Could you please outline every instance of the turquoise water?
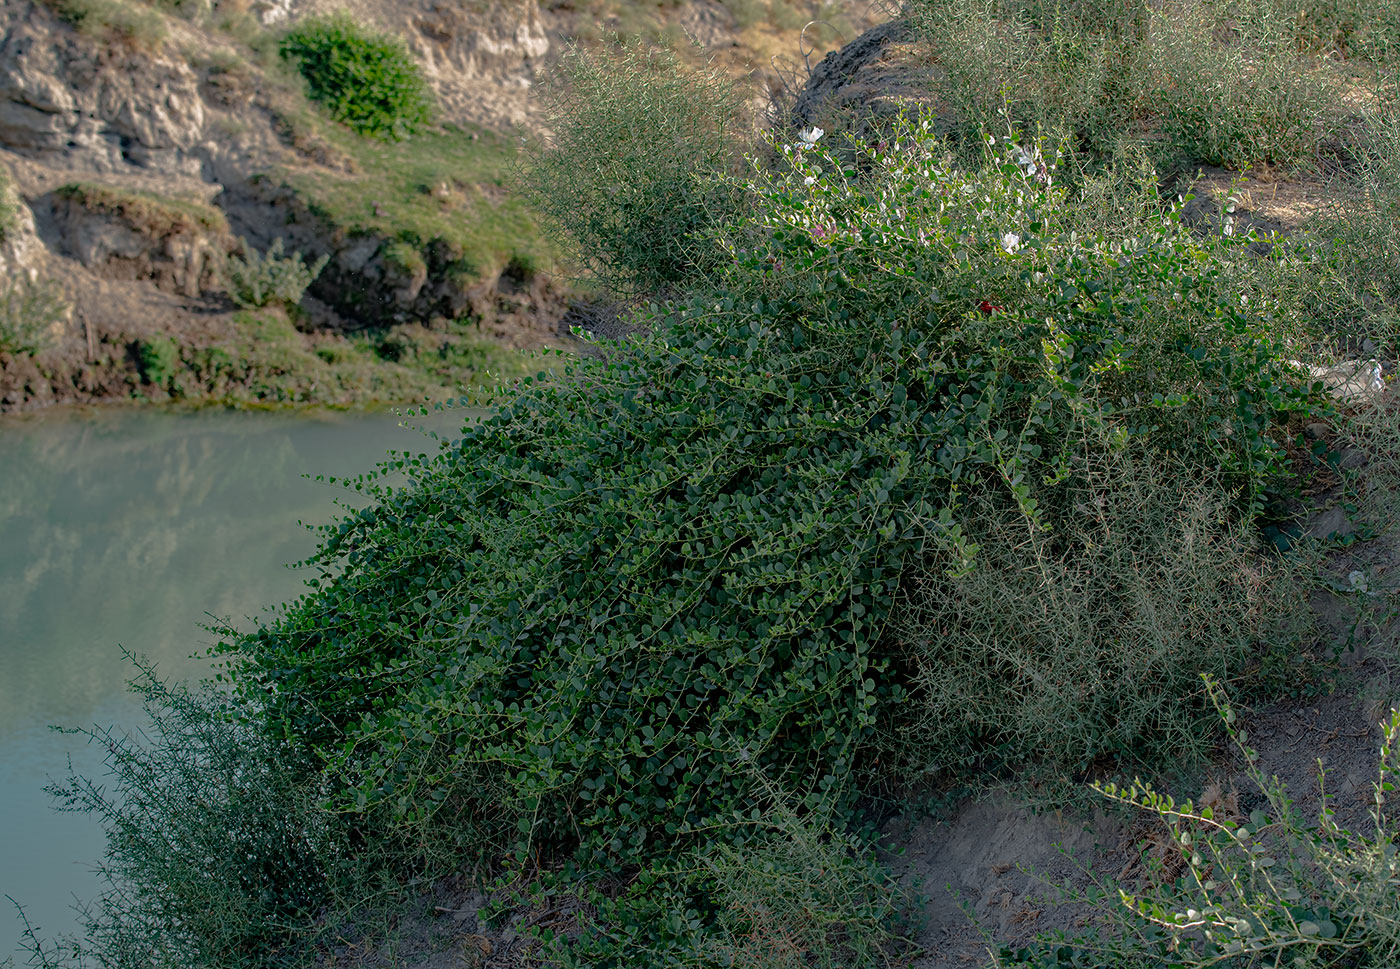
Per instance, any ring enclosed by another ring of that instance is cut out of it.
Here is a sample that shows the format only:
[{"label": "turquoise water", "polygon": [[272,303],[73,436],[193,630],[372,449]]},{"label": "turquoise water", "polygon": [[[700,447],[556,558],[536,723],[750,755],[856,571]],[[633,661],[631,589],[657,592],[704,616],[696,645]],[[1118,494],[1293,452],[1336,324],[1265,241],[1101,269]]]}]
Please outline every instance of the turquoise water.
[{"label": "turquoise water", "polygon": [[[288,566],[314,550],[314,536],[297,522],[322,523],[334,515],[337,498],[356,504],[354,493],[303,475],[351,475],[368,470],[389,451],[433,452],[438,443],[393,415],[318,416],[208,412],[181,414],[133,411],[103,411],[0,419],[0,832],[0,893],[17,899],[42,936],[75,930],[74,899],[92,899],[100,884],[90,870],[101,855],[102,835],[90,817],[55,812],[42,786],[63,774],[69,756],[80,771],[96,775],[103,758],[79,738],[50,731],[50,724],[140,728],[140,705],[124,688],[132,670],[120,647],[147,656],[167,678],[199,678],[208,664],[193,656],[212,641],[200,625],[212,616],[244,624],[300,592],[305,574]],[[22,967],[21,925],[12,906],[0,897],[0,965],[11,954]],[[461,415],[436,414],[408,422],[449,436],[462,425]]]}]

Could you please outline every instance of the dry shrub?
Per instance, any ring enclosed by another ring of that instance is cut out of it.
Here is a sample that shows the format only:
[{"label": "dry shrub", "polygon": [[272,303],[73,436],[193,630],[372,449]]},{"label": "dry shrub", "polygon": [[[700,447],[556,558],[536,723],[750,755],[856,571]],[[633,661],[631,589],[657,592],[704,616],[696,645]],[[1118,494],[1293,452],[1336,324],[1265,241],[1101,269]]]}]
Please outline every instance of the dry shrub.
[{"label": "dry shrub", "polygon": [[1298,596],[1294,565],[1260,549],[1257,533],[1237,519],[1230,496],[1195,469],[1119,457],[1105,460],[1060,512],[1054,532],[1042,530],[1014,510],[986,509],[966,526],[966,535],[980,546],[970,573],[951,575],[942,556],[929,558],[910,585],[896,624],[913,666],[919,716],[907,739],[923,767],[933,770],[968,766],[990,753],[1013,759],[1038,758],[1058,766],[1078,766],[1103,753],[1139,758],[1196,754],[1212,734],[1200,673],[1234,682],[1260,666],[1260,644],[1291,642],[1290,631],[1279,629],[1290,599]]}]

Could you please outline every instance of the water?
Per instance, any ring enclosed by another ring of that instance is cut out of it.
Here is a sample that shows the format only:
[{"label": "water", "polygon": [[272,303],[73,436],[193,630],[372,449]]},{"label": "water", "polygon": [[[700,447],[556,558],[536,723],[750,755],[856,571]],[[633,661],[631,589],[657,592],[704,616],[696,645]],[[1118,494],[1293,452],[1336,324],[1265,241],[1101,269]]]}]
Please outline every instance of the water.
[{"label": "water", "polygon": [[[110,411],[0,420],[0,833],[0,893],[17,899],[42,936],[75,930],[74,899],[92,899],[100,885],[90,869],[102,854],[101,832],[90,817],[56,812],[42,785],[63,775],[68,756],[79,770],[94,776],[101,766],[100,751],[48,728],[49,724],[140,726],[143,712],[124,686],[133,672],[118,646],[145,655],[170,679],[199,678],[208,662],[192,657],[213,639],[199,627],[212,616],[244,624],[300,592],[305,574],[287,566],[314,550],[314,536],[297,522],[326,522],[335,512],[336,498],[356,503],[353,492],[305,479],[304,474],[349,475],[369,470],[389,449],[432,452],[437,443],[390,414],[313,417],[269,414]],[[12,953],[21,967],[20,923],[8,901],[0,900],[0,965]],[[461,427],[461,412],[411,421],[447,435]]]}]

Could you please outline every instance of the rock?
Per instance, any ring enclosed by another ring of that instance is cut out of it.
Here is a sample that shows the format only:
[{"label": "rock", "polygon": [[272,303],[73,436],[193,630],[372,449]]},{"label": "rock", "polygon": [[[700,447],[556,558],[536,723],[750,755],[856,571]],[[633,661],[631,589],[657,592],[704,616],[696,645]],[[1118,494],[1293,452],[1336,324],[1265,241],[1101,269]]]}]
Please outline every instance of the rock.
[{"label": "rock", "polygon": [[1347,448],[1341,454],[1338,466],[1344,470],[1354,470],[1365,466],[1370,460],[1369,455],[1364,451],[1358,448]]},{"label": "rock", "polygon": [[90,195],[62,190],[51,195],[49,202],[64,253],[107,278],[152,280],[158,287],[195,298],[220,287],[223,260],[234,244],[225,224],[216,218],[203,222],[175,207],[167,208],[157,201],[149,202],[137,196],[126,196],[134,200],[130,209],[107,201],[95,202],[90,198],[103,190],[94,187]]},{"label": "rock", "polygon": [[0,101],[0,142],[17,150],[44,151],[58,152],[66,149],[69,140],[68,133],[71,127],[63,117],[14,101]]},{"label": "rock", "polygon": [[350,243],[336,254],[335,258],[338,265],[348,272],[353,273],[358,273],[362,272],[371,259],[377,254],[382,244],[382,240],[377,237],[354,237]]},{"label": "rock", "polygon": [[85,42],[42,4],[22,5],[4,0],[4,11],[9,24],[0,47],[0,146],[54,166],[112,173],[126,167],[171,174],[197,174],[201,163],[192,151],[203,139],[205,116],[196,75],[183,58]]},{"label": "rock", "polygon": [[1311,422],[1306,425],[1304,429],[1305,435],[1311,440],[1318,440],[1322,439],[1329,433],[1330,429],[1328,424],[1321,422]]},{"label": "rock", "polygon": [[684,8],[680,18],[680,25],[687,38],[703,47],[711,50],[723,47],[735,47],[739,45],[736,33],[738,26],[734,14],[723,4],[714,0],[692,0]]},{"label": "rock", "polygon": [[1338,507],[1331,507],[1313,516],[1308,523],[1304,533],[1309,537],[1326,540],[1344,538],[1354,533],[1355,529],[1348,519],[1345,509]]},{"label": "rock", "polygon": [[[0,289],[19,283],[45,283],[56,278],[48,251],[37,233],[33,212],[8,182],[0,182],[0,204],[13,213],[0,236]],[[62,342],[72,322],[72,306],[63,295],[63,304],[43,335],[42,342],[48,346],[54,346]]]},{"label": "rock", "polygon": [[255,15],[263,26],[272,26],[287,20],[291,15],[294,5],[294,0],[258,0],[251,8]]},{"label": "rock", "polygon": [[1290,365],[1301,370],[1314,382],[1321,382],[1331,396],[1344,403],[1365,402],[1384,392],[1383,368],[1379,362],[1373,359],[1348,361],[1332,366],[1305,363],[1298,361],[1289,361]]},{"label": "rock", "polygon": [[47,251],[36,232],[34,217],[32,211],[9,185],[0,183],[0,191],[6,196],[0,199],[0,203],[14,212],[13,224],[0,234],[0,280],[9,280],[23,275],[33,281],[38,279],[43,269]]},{"label": "rock", "polygon": [[[536,65],[548,54],[551,46],[536,0],[499,0],[479,7],[429,0],[408,16],[411,29],[405,38],[437,94],[441,109],[455,121],[493,126],[526,124],[531,108],[528,92],[533,85]],[[392,24],[393,16],[384,18]]]},{"label": "rock", "polygon": [[877,118],[895,116],[905,101],[927,101],[930,97],[926,68],[912,62],[902,54],[913,36],[907,21],[897,20],[875,26],[847,45],[829,53],[816,65],[794,105],[791,116],[793,127],[809,126],[846,113]]}]

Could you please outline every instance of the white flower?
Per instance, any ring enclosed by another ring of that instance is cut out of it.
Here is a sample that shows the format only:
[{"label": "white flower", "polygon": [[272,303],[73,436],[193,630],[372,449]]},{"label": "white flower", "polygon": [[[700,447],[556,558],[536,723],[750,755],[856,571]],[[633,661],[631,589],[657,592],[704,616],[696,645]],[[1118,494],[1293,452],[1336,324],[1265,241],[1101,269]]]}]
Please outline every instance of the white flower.
[{"label": "white flower", "polygon": [[1009,253],[1014,253],[1021,247],[1021,237],[1014,233],[1004,233],[1001,238],[1001,245],[1003,249]]},{"label": "white flower", "polygon": [[1349,573],[1348,578],[1348,584],[1351,591],[1364,593],[1369,591],[1369,585],[1365,574],[1359,570],[1354,570]]},{"label": "white flower", "polygon": [[807,176],[804,180],[805,185],[812,186],[816,184],[817,180],[816,176]]},{"label": "white flower", "polygon": [[803,128],[799,133],[799,138],[802,143],[802,147],[807,148],[814,147],[816,143],[825,133],[821,127]]}]

